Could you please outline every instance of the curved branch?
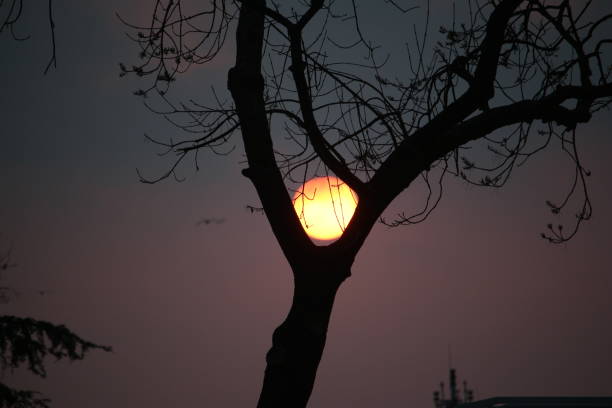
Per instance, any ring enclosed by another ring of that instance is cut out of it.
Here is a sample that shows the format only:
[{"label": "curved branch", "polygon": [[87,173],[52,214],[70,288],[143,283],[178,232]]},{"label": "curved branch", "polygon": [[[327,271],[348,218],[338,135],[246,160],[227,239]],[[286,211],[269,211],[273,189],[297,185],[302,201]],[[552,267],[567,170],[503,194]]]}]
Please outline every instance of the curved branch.
[{"label": "curved branch", "polygon": [[[359,195],[363,190],[363,182],[350,171],[346,165],[331,154],[328,147],[329,146],[319,128],[313,112],[312,97],[305,75],[306,65],[303,59],[302,35],[299,28],[289,30],[291,57],[291,65],[289,69],[293,75],[305,127],[314,149],[326,166],[348,185],[352,189]],[[315,8],[312,14],[317,13]]]}]

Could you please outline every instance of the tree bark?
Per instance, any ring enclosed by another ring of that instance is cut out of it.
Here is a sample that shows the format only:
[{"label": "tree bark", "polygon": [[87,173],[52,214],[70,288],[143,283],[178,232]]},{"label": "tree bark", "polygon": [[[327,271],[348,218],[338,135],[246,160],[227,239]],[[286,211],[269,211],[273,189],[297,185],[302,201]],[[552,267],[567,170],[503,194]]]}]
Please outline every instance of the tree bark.
[{"label": "tree bark", "polygon": [[321,359],[326,339],[327,330],[336,293],[343,280],[350,275],[350,268],[329,270],[325,265],[314,265],[309,262],[310,265],[305,265],[304,272],[294,272],[294,292],[292,306],[284,322],[274,331],[272,347],[266,355],[267,365],[262,389],[257,408],[302,408],[306,406],[314,385],[317,369]]}]

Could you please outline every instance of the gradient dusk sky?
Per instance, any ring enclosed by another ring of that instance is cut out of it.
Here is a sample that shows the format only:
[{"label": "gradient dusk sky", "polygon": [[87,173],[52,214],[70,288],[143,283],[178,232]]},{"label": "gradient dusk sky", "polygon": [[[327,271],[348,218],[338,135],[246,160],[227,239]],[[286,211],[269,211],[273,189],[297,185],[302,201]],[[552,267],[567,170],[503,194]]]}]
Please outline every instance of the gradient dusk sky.
[{"label": "gradient dusk sky", "polygon": [[[134,62],[137,51],[114,12],[140,23],[149,17],[153,0],[54,2],[58,66],[42,76],[51,48],[45,7],[29,1],[19,31],[32,39],[15,43],[4,32],[0,39],[1,116],[0,135],[0,249],[12,245],[16,267],[3,275],[3,282],[20,291],[20,296],[2,307],[2,313],[29,316],[67,325],[84,338],[113,347],[113,353],[94,352],[80,363],[49,362],[49,377],[41,381],[24,371],[2,374],[3,383],[42,391],[59,408],[254,407],[259,394],[270,337],[289,309],[292,292],[292,274],[263,215],[247,211],[246,205],[259,205],[254,188],[239,172],[245,166],[241,141],[233,138],[236,148],[228,157],[202,154],[198,173],[188,164],[180,171],[186,182],[139,183],[135,168],[152,175],[164,170],[168,163],[142,135],[170,136],[180,131],[149,111],[131,91],[144,85],[135,78],[119,78],[118,61]],[[612,396],[612,124],[611,111],[603,111],[579,130],[579,144],[585,165],[592,171],[589,187],[595,215],[568,244],[553,246],[538,237],[548,222],[557,223],[544,201],[562,198],[570,184],[573,167],[555,146],[518,169],[504,190],[483,190],[449,177],[441,204],[424,224],[401,228],[375,227],[355,262],[352,276],[339,290],[310,407],[432,407],[432,392],[447,375],[451,347],[452,363],[475,390],[476,399],[498,396]],[[198,66],[177,80],[174,99],[206,99],[212,84],[222,91],[233,59],[233,35],[218,60],[209,66]],[[397,21],[376,22],[377,2],[368,2],[363,14],[373,16],[371,29],[397,43],[399,37],[387,27],[403,27],[409,33],[414,15],[396,16]],[[410,188],[385,212],[388,218],[424,199]],[[450,16],[449,1],[434,0],[432,34]],[[611,12],[612,1],[594,0],[596,12]],[[202,218],[226,219],[222,224],[196,225]],[[402,55],[394,55],[394,64],[405,64]],[[424,5],[424,0],[413,0],[406,5]],[[606,29],[612,38],[612,23]]]}]

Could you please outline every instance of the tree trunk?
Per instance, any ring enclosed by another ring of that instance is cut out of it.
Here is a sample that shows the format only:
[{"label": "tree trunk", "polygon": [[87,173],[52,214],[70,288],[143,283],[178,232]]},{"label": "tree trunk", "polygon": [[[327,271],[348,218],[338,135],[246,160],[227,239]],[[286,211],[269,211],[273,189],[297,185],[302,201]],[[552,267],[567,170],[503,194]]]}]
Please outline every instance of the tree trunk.
[{"label": "tree trunk", "polygon": [[306,406],[314,385],[317,370],[325,344],[328,325],[336,293],[343,280],[350,275],[350,271],[329,270],[311,264],[303,273],[295,273],[293,302],[286,320],[274,331],[272,347],[266,355],[267,364],[262,391],[257,408],[302,408]]},{"label": "tree trunk", "polygon": [[[266,110],[264,94],[265,82],[260,70],[264,40],[264,16],[265,0],[242,1],[236,34],[236,65],[228,72],[228,86],[235,103],[249,166],[243,172],[253,183],[279,245],[293,270],[294,278],[294,293],[292,306],[286,319],[274,332],[272,346],[266,357],[267,364],[262,390],[258,404],[258,408],[305,408],[312,391],[317,370],[324,348],[327,330],[335,295],[340,285],[350,274],[350,266],[363,239],[352,240],[350,244],[316,247],[305,233],[295,212],[282,175],[277,165]],[[361,230],[366,234],[357,234],[357,238],[364,238],[371,226]]]}]

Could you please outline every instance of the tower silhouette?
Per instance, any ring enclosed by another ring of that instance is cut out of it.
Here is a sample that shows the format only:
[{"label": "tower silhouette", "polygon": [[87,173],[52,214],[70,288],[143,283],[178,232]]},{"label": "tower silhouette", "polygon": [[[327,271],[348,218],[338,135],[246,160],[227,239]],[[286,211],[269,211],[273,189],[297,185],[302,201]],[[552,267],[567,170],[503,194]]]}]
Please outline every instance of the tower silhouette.
[{"label": "tower silhouette", "polygon": [[440,382],[440,389],[433,392],[433,397],[435,408],[454,408],[461,404],[473,402],[474,398],[473,390],[467,388],[467,381],[463,381],[463,385],[462,390],[459,390],[457,386],[457,381],[456,370],[453,368],[449,368],[449,397],[446,399],[444,382]]}]

